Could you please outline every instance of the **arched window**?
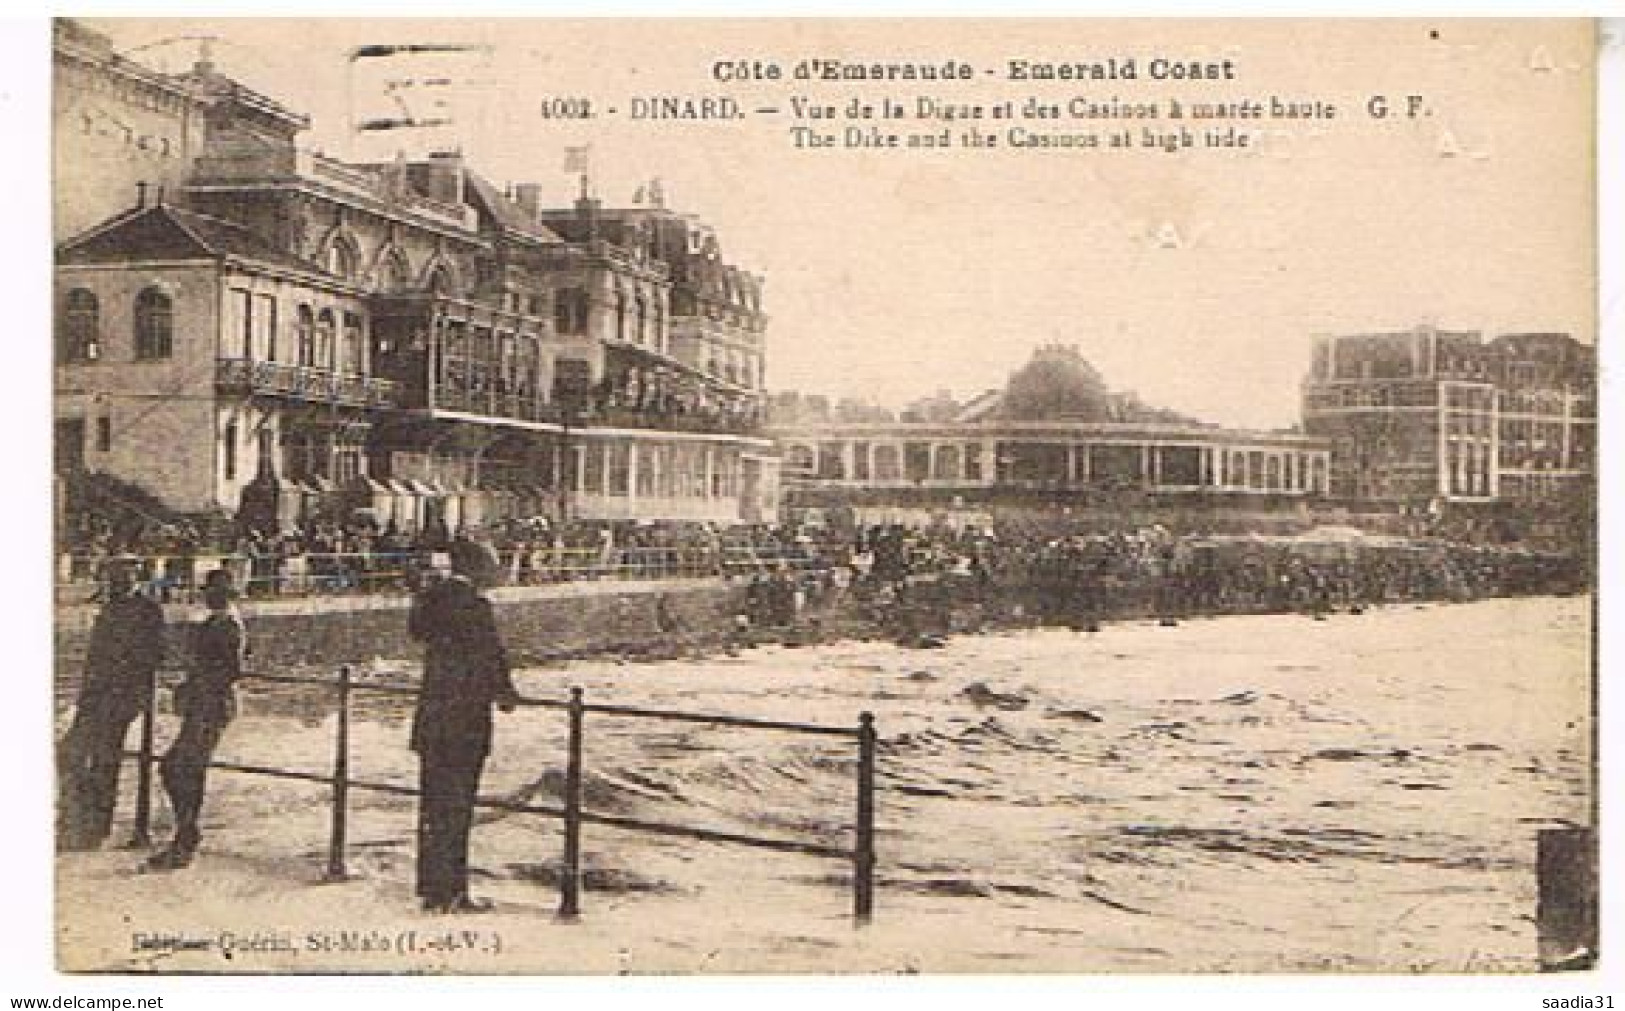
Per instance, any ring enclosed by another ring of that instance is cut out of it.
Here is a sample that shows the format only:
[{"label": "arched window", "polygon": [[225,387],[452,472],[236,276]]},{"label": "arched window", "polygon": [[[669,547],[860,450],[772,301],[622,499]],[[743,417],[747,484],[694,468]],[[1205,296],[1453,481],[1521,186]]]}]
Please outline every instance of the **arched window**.
[{"label": "arched window", "polygon": [[385,257],[379,279],[382,290],[388,293],[400,293],[408,290],[411,285],[411,274],[409,264],[400,249],[392,249]]},{"label": "arched window", "polygon": [[309,305],[300,305],[297,310],[296,331],[297,353],[297,364],[302,367],[314,367],[316,359],[315,321],[313,311]]},{"label": "arched window", "polygon": [[451,270],[446,264],[442,263],[435,266],[428,274],[426,286],[429,291],[435,295],[452,296],[456,294],[456,280]]},{"label": "arched window", "polygon": [[342,235],[334,238],[328,246],[324,265],[329,273],[344,279],[353,279],[356,274],[359,257],[353,243]]},{"label": "arched window", "polygon": [[334,353],[336,322],[333,312],[329,309],[323,309],[317,314],[316,330],[315,367],[332,370],[335,364]]},{"label": "arched window", "polygon": [[95,362],[101,355],[99,332],[99,303],[95,295],[86,289],[78,288],[68,292],[64,300],[59,320],[58,341],[58,361],[63,363],[72,362]]},{"label": "arched window", "polygon": [[147,288],[136,297],[134,312],[135,357],[139,360],[152,360],[168,358],[173,354],[173,329],[172,300],[169,295],[155,288]]}]

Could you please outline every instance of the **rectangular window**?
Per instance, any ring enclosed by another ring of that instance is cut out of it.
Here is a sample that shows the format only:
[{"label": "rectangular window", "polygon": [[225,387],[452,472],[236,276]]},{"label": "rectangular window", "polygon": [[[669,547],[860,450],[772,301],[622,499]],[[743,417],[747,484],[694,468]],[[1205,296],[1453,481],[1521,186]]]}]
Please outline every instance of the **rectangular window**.
[{"label": "rectangular window", "polygon": [[254,320],[256,330],[255,339],[257,357],[265,361],[277,361],[277,306],[275,297],[270,295],[260,295],[256,297],[258,305],[255,307]]},{"label": "rectangular window", "polygon": [[628,495],[630,467],[630,446],[622,441],[607,445],[607,482],[606,493],[612,496],[623,497]]},{"label": "rectangular window", "polygon": [[581,486],[580,490],[585,494],[594,495],[604,495],[605,452],[602,444],[582,447],[586,450],[583,461]]},{"label": "rectangular window", "polygon": [[975,482],[982,481],[982,444],[973,442],[965,445],[963,463],[965,480]]},{"label": "rectangular window", "polygon": [[236,459],[238,443],[238,429],[235,421],[226,425],[223,436],[223,471],[225,480],[231,481],[236,479]]},{"label": "rectangular window", "polygon": [[253,296],[249,291],[238,289],[231,289],[231,305],[233,342],[234,346],[230,349],[229,356],[250,359],[254,358],[253,339],[254,322],[253,317]]},{"label": "rectangular window", "polygon": [[359,449],[353,448],[335,450],[333,474],[334,480],[341,485],[349,484],[359,477],[361,472],[361,458]]},{"label": "rectangular window", "polygon": [[638,447],[638,465],[636,479],[636,493],[641,497],[654,497],[658,492],[657,478],[659,454],[658,447],[643,444]]},{"label": "rectangular window", "polygon": [[352,313],[345,313],[343,319],[343,358],[340,364],[342,371],[352,375],[363,375],[365,371],[365,338],[364,323],[359,315]]},{"label": "rectangular window", "polygon": [[111,418],[107,416],[97,418],[96,431],[96,444],[98,452],[105,453],[111,451],[112,441],[112,427]]}]

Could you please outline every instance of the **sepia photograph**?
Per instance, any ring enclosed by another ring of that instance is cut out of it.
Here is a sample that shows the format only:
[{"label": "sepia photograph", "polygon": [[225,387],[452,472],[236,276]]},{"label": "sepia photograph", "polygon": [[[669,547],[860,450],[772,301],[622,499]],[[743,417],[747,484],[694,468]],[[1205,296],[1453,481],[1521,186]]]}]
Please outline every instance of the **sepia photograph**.
[{"label": "sepia photograph", "polygon": [[1598,452],[1598,57],[1604,26],[1589,20],[115,18],[57,17],[49,35],[51,554],[50,783],[55,965],[64,974],[798,975],[1570,974],[1595,982],[1599,964]]}]

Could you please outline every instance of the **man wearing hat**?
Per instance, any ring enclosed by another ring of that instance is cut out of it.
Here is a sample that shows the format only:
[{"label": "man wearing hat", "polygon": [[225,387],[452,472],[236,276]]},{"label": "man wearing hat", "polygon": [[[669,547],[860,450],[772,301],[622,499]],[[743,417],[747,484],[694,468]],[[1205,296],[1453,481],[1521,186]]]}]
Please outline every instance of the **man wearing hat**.
[{"label": "man wearing hat", "polygon": [[408,627],[410,635],[426,645],[423,679],[409,743],[420,759],[420,783],[417,873],[417,893],[426,909],[438,912],[478,912],[490,907],[468,895],[468,844],[478,786],[492,738],[492,706],[509,711],[517,697],[491,603],[480,591],[496,584],[500,564],[491,548],[460,537],[449,546],[453,576],[429,583],[413,600]]},{"label": "man wearing hat", "polygon": [[137,558],[119,555],[106,563],[103,604],[91,631],[84,672],[72,722],[59,747],[58,845],[63,849],[95,849],[109,836],[115,806],[123,748],[130,724],[149,707],[155,673],[164,656],[164,616],[158,603],[136,591]]},{"label": "man wearing hat", "polygon": [[182,726],[160,765],[161,778],[175,816],[175,836],[169,847],[151,857],[148,868],[166,870],[188,866],[201,838],[198,822],[204,798],[207,770],[224,730],[237,712],[233,684],[242,676],[247,643],[243,623],[232,602],[237,595],[231,572],[216,568],[205,575],[202,594],[208,613],[193,631],[191,664],[186,681],[174,691],[175,706],[182,719]]}]

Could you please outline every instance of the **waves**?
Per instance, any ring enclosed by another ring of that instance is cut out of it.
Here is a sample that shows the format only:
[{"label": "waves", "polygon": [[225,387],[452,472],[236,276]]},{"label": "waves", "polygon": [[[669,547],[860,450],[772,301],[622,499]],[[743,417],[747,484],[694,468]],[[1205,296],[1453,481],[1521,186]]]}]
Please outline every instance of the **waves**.
[{"label": "waves", "polygon": [[[1534,832],[1588,818],[1590,762],[1584,601],[1523,601],[1376,611],[1319,622],[1281,615],[1109,627],[1093,636],[1052,629],[955,639],[927,653],[859,642],[751,650],[734,657],[638,666],[596,661],[520,672],[524,692],[555,697],[575,683],[596,701],[850,726],[860,709],[874,710],[880,732],[877,852],[880,918],[970,910],[1016,950],[1049,949],[1051,968],[1380,968],[1533,964]],[[583,792],[588,812],[841,847],[851,846],[857,754],[849,741],[588,715]],[[706,894],[721,902],[823,902],[838,909],[851,872],[842,862],[587,826],[587,892],[642,902]],[[525,710],[501,717],[483,791],[489,797],[544,806],[560,801],[565,737],[562,713]],[[557,821],[482,811],[475,856],[488,882],[546,900],[557,879]],[[226,746],[246,760],[287,752],[324,767],[332,701],[255,692]],[[405,699],[358,708],[355,767],[371,777],[409,784],[415,769],[404,740]],[[358,838],[379,874],[410,873],[410,799],[360,800]],[[234,819],[258,805],[271,817],[297,817],[298,809],[266,793],[222,800],[216,810]]]}]

